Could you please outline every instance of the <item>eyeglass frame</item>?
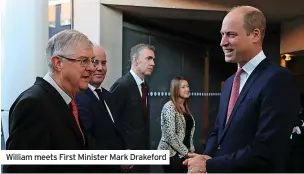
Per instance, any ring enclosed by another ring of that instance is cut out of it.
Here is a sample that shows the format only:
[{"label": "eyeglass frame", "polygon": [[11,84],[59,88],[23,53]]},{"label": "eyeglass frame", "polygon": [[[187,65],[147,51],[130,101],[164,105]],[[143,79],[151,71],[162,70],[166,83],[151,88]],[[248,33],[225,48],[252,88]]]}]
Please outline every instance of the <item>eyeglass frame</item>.
[{"label": "eyeglass frame", "polygon": [[[73,62],[77,61],[81,63],[79,64],[84,67],[86,67],[90,65],[91,63],[94,67],[98,66],[99,62],[100,61],[95,60],[95,57],[91,58],[91,59],[87,57],[80,57],[75,59],[73,58],[66,57],[61,55],[57,55],[57,57],[59,57],[65,59],[69,61],[75,61]],[[90,60],[90,63],[84,63],[85,60]]]}]

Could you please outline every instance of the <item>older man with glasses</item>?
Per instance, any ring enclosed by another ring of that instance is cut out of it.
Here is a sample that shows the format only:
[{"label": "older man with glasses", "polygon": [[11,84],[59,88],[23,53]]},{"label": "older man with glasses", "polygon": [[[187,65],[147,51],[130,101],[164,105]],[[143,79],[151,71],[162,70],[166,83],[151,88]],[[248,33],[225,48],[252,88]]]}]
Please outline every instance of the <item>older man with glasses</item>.
[{"label": "older man with glasses", "polygon": [[[75,95],[81,91],[87,89],[92,75],[96,69],[96,62],[94,58],[93,45],[91,41],[83,34],[74,30],[64,30],[50,38],[46,50],[46,58],[49,71],[43,78],[37,77],[35,84],[22,93],[20,95],[13,104],[10,109],[9,118],[9,136],[6,146],[6,150],[83,150],[90,149],[91,141],[87,138],[81,123],[78,117],[77,107],[74,101]],[[30,165],[23,166],[19,165],[8,165],[4,167],[4,173],[37,173],[61,173],[66,172],[70,173],[79,172],[85,173],[90,172],[89,166],[79,166],[73,165],[69,166],[61,165],[48,165],[44,166]]]}]

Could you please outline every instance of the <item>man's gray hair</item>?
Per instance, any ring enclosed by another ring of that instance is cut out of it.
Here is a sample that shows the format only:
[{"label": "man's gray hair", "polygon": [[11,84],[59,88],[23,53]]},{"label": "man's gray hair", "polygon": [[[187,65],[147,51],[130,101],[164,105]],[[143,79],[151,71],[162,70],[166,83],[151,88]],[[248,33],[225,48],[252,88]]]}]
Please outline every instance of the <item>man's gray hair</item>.
[{"label": "man's gray hair", "polygon": [[50,59],[54,56],[64,56],[69,57],[75,54],[76,47],[80,47],[84,49],[93,49],[93,43],[89,40],[87,36],[80,32],[76,30],[63,30],[50,38],[46,48],[46,54],[47,64],[49,69],[49,73],[53,71],[53,65]]},{"label": "man's gray hair", "polygon": [[138,44],[132,47],[130,53],[130,61],[132,65],[133,61],[133,57],[137,57],[139,56],[139,52],[144,49],[149,49],[153,51],[155,51],[155,47],[149,44],[139,43],[141,44]]}]

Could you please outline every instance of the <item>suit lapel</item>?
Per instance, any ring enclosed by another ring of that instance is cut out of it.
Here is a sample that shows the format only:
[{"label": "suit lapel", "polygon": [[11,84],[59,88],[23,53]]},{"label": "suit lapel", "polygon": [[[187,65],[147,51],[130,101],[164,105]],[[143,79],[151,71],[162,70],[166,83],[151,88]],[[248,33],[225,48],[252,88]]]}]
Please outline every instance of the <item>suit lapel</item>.
[{"label": "suit lapel", "polygon": [[66,125],[74,132],[76,137],[80,144],[81,144],[84,146],[82,135],[77,124],[74,116],[73,115],[72,111],[68,105],[66,104],[64,100],[60,94],[53,86],[43,79],[39,77],[37,77],[35,84],[41,86],[46,92],[50,94],[49,97],[50,100],[53,105],[57,105],[55,106],[59,109],[60,107],[62,114],[63,115],[59,117],[60,120],[61,118]]},{"label": "suit lapel", "polygon": [[112,109],[110,107],[112,106],[110,106],[112,101],[111,100],[108,95],[108,93],[109,93],[106,89],[102,88],[103,94],[103,98],[105,101],[110,110]]},{"label": "suit lapel", "polygon": [[85,90],[85,92],[89,97],[90,98],[95,102],[93,103],[100,102],[100,100],[98,100],[98,99],[90,88],[89,88]]},{"label": "suit lapel", "polygon": [[229,92],[227,103],[225,103],[226,107],[225,108],[224,116],[221,118],[224,118],[224,129],[220,139],[219,138],[219,143],[225,135],[229,127],[235,116],[239,106],[246,96],[250,88],[254,82],[260,75],[261,73],[264,69],[269,63],[269,60],[266,58],[257,66],[247,80],[236,102],[231,114],[230,119],[229,119],[227,124],[225,126],[225,123],[227,112],[228,105],[231,91],[232,83],[231,84],[229,87]]},{"label": "suit lapel", "polygon": [[233,78],[231,78],[231,80],[230,78],[228,82],[227,80],[227,87],[225,87],[223,93],[222,92],[223,96],[222,95],[223,99],[223,100],[221,104],[220,111],[220,130],[219,128],[220,132],[219,135],[222,135],[222,133],[225,127],[226,123],[226,116],[228,108],[229,101],[230,97],[231,90],[233,82]]},{"label": "suit lapel", "polygon": [[147,88],[147,110],[148,118],[150,118],[150,104],[149,95],[150,97],[149,92],[149,88],[148,84],[146,84]]},{"label": "suit lapel", "polygon": [[[134,78],[130,72],[129,71],[126,75],[126,79],[129,84],[130,82],[130,90],[134,91],[134,95],[138,96],[137,99],[140,104],[140,108],[142,112],[142,114],[144,118],[143,118],[148,125],[149,119],[149,102],[148,97],[147,95],[147,99],[148,113],[146,117],[144,114],[144,108],[145,108],[142,102],[142,98],[140,93],[139,88]],[[146,83],[147,87],[147,91],[149,91],[149,88],[147,84]]]},{"label": "suit lapel", "polygon": [[126,75],[127,79],[126,78],[127,82],[131,84],[131,86],[132,90],[136,93],[138,100],[141,100],[141,96],[140,92],[138,88],[139,88],[134,78],[130,72]]},{"label": "suit lapel", "polygon": [[98,99],[90,88],[89,88],[85,91],[89,98],[91,98],[92,102],[91,103],[92,105],[96,105],[97,106],[92,108],[98,108],[98,112],[97,110],[96,112],[101,114],[97,116],[102,116],[100,117],[104,116],[103,112],[104,114],[105,110],[103,110],[107,108],[104,108],[104,105],[102,105],[101,101]]},{"label": "suit lapel", "polygon": [[[89,88],[85,91],[87,95],[91,98],[93,102],[90,104],[98,106],[93,108],[98,108],[98,111],[95,111],[101,114],[96,116],[105,117],[109,117],[107,118],[104,119],[109,119],[111,123],[113,123],[114,124],[111,118],[110,117],[112,117],[108,114],[110,114],[104,104],[102,103],[103,101],[101,101],[98,99],[90,88]],[[111,111],[111,107],[109,106],[109,102],[107,102],[107,98],[106,95],[103,95],[103,100],[105,100],[109,109],[111,112],[113,118],[114,120],[113,112]],[[105,93],[105,91],[102,92]],[[104,90],[106,89],[101,89]]]}]

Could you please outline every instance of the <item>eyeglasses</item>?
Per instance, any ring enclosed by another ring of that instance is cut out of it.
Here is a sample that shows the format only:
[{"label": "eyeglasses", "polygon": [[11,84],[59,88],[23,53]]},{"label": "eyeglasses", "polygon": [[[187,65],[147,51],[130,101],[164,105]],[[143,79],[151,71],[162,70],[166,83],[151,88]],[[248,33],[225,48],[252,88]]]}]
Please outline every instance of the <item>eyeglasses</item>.
[{"label": "eyeglasses", "polygon": [[69,61],[76,61],[80,62],[80,65],[84,67],[86,67],[90,65],[91,64],[94,66],[98,66],[99,62],[99,61],[94,59],[94,58],[91,59],[87,57],[80,57],[75,59],[66,57],[64,56],[58,55],[58,57],[63,58]]}]

